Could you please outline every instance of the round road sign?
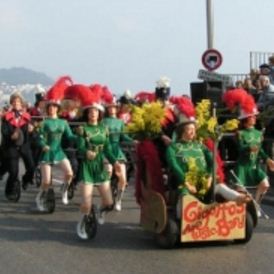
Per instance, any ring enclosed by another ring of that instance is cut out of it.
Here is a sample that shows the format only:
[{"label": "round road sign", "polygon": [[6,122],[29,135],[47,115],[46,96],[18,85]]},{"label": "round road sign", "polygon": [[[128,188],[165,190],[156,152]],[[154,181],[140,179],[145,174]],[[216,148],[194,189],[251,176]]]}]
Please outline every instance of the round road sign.
[{"label": "round road sign", "polygon": [[215,70],[221,66],[222,62],[222,56],[220,52],[215,49],[209,49],[205,51],[202,56],[202,63],[207,70],[211,71]]}]

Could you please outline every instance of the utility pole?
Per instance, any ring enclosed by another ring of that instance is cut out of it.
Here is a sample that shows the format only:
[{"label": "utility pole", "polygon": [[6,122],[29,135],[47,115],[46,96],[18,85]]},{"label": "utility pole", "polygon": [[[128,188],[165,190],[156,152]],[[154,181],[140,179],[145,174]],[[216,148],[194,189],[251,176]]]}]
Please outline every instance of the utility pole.
[{"label": "utility pole", "polygon": [[208,49],[210,49],[214,48],[214,24],[213,7],[213,0],[206,0],[207,16],[207,39]]}]

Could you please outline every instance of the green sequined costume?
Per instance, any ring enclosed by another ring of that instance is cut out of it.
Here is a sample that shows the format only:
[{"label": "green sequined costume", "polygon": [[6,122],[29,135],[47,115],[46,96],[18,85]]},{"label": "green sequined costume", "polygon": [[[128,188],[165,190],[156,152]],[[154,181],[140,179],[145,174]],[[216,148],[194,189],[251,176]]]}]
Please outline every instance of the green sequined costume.
[{"label": "green sequined costume", "polygon": [[61,145],[61,141],[63,137],[73,140],[76,138],[73,134],[66,120],[61,119],[57,118],[46,118],[41,124],[39,132],[39,143],[42,148],[46,146],[50,147],[48,152],[42,152],[40,159],[40,163],[56,164],[61,161],[67,158],[63,150]]},{"label": "green sequined costume", "polygon": [[[105,168],[104,161],[104,156],[108,159],[111,164],[114,164],[117,158],[112,154],[110,145],[109,140],[108,132],[105,126],[101,124],[97,125],[92,125],[86,124],[83,128],[84,132],[82,136],[79,136],[78,145],[78,150],[82,155],[83,159],[80,167],[79,180],[86,184],[90,184],[99,185],[108,181],[109,181],[109,176]],[[96,154],[95,158],[92,160],[87,159],[86,154],[88,150],[94,151]]]},{"label": "green sequined costume", "polygon": [[102,120],[102,124],[104,124],[107,128],[109,132],[109,138],[112,152],[115,157],[119,160],[126,161],[126,157],[123,152],[120,143],[123,141],[127,143],[132,143],[133,140],[127,135],[124,132],[124,126],[125,128],[124,122],[120,119],[113,117],[107,117]]},{"label": "green sequined costume", "polygon": [[[166,154],[167,164],[175,178],[177,185],[178,186],[182,185],[185,180],[185,176],[189,169],[188,163],[192,158],[195,162],[196,166],[198,170],[204,172],[209,175],[212,171],[212,155],[210,151],[202,144],[196,141],[184,142],[186,141],[177,141],[179,142],[172,143],[168,146]],[[187,188],[184,185],[182,188],[182,194],[187,194],[188,192]]]},{"label": "green sequined costume", "polygon": [[[252,127],[247,129],[240,130],[238,133],[238,141],[239,157],[237,163],[235,172],[241,184],[247,186],[254,186],[258,185],[261,181],[267,177],[266,173],[261,169],[259,161],[261,159],[266,160],[268,157],[262,148],[262,132]],[[257,147],[257,151],[252,152],[250,147]]]}]

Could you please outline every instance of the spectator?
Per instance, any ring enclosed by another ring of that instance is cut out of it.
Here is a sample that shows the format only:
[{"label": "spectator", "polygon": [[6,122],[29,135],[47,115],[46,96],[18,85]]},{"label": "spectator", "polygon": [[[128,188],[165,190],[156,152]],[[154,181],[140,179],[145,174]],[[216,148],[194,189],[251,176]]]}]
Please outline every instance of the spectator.
[{"label": "spectator", "polygon": [[237,80],[235,84],[235,87],[238,88],[243,88],[243,81],[241,80]]},{"label": "spectator", "polygon": [[255,101],[257,102],[257,101],[259,97],[258,91],[255,85],[253,85],[252,80],[252,79],[248,77],[246,78],[245,78],[243,83],[243,87],[247,92],[253,96]]},{"label": "spectator", "polygon": [[274,55],[273,55],[271,56],[270,56],[268,60],[269,60],[270,73],[269,76],[271,84],[274,84]]},{"label": "spectator", "polygon": [[256,84],[259,78],[260,74],[260,70],[256,69],[251,69],[250,72],[250,77],[252,81],[253,85],[257,86],[256,85]]},{"label": "spectator", "polygon": [[271,69],[269,65],[270,64],[265,64],[265,63],[259,66],[260,71],[260,75],[264,75],[268,76],[270,75]]},{"label": "spectator", "polygon": [[274,87],[270,82],[269,77],[265,75],[261,75],[259,78],[259,81],[262,89],[258,92],[260,93],[257,103],[258,109],[261,111],[265,110],[267,107],[274,104]]}]

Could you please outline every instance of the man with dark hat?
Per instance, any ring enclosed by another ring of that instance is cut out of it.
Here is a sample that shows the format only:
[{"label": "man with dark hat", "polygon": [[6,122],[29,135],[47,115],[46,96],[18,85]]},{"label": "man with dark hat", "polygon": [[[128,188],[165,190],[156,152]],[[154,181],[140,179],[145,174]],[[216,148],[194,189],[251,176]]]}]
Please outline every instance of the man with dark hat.
[{"label": "man with dark hat", "polygon": [[38,119],[43,115],[44,107],[45,103],[44,98],[45,94],[43,93],[36,93],[35,96],[35,101],[34,106],[30,111],[30,115],[33,116]]},{"label": "man with dark hat", "polygon": [[271,70],[271,68],[269,64],[263,63],[265,64],[263,64],[259,66],[260,70],[260,74],[262,75],[266,75],[268,76],[270,74]]},{"label": "man with dark hat", "polygon": [[155,90],[156,101],[157,100],[161,100],[159,101],[165,102],[169,99],[170,93],[170,79],[164,76],[165,77],[161,77],[156,83],[157,84]]},{"label": "man with dark hat", "polygon": [[156,80],[155,96],[155,100],[161,102],[163,107],[165,110],[165,118],[162,127],[162,135],[158,138],[155,139],[154,142],[157,147],[159,152],[159,156],[164,167],[166,165],[165,156],[166,147],[171,141],[171,140],[175,125],[175,115],[172,108],[172,104],[169,100],[170,94],[170,79],[164,76],[157,81]]}]

